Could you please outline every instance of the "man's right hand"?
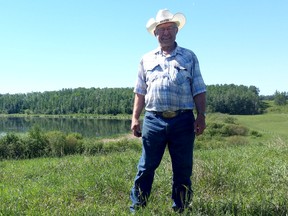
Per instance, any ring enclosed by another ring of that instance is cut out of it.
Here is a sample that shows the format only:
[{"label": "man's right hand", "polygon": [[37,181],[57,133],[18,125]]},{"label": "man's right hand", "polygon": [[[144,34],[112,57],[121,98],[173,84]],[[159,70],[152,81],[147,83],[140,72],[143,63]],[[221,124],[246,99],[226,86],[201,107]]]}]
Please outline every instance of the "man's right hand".
[{"label": "man's right hand", "polygon": [[133,135],[137,137],[141,137],[142,135],[141,131],[140,122],[138,119],[132,119],[131,126],[131,130],[133,131]]}]

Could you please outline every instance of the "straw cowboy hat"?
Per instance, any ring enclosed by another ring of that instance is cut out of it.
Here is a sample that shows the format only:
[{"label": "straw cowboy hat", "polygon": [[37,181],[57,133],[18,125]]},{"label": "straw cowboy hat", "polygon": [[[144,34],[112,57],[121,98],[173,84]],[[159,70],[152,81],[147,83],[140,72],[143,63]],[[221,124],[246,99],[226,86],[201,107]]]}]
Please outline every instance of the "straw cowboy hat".
[{"label": "straw cowboy hat", "polygon": [[157,26],[164,23],[171,22],[175,22],[177,25],[179,30],[185,25],[186,19],[184,15],[185,14],[179,13],[173,14],[167,9],[161,9],[163,10],[159,10],[156,16],[156,19],[152,18],[149,19],[146,25],[147,31],[154,36],[154,32]]}]

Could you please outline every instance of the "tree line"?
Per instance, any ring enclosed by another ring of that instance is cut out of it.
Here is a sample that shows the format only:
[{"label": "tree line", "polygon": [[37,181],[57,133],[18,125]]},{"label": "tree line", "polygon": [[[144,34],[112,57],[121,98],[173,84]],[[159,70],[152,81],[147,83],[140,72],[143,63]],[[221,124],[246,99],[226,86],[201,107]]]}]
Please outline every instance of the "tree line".
[{"label": "tree line", "polygon": [[132,114],[133,92],[132,88],[81,88],[74,89],[64,89],[57,91],[35,92],[24,94],[8,94],[0,95],[0,113],[9,114],[45,114],[49,115],[68,114],[80,114],[78,113],[89,114],[128,114]]},{"label": "tree line", "polygon": [[[108,114],[112,115],[123,114],[132,114],[134,95],[133,88],[126,87],[128,88],[87,88],[65,89],[57,91],[36,92],[16,94],[0,94],[0,114],[44,114],[48,115],[73,114],[98,114],[103,115]],[[259,95],[259,90],[254,86],[249,86],[229,84],[223,85],[207,85],[207,108],[209,112],[217,112],[231,114],[260,114],[263,110],[263,104],[262,99]],[[276,92],[275,95],[278,103],[286,104],[287,98],[287,93],[282,93]]]}]

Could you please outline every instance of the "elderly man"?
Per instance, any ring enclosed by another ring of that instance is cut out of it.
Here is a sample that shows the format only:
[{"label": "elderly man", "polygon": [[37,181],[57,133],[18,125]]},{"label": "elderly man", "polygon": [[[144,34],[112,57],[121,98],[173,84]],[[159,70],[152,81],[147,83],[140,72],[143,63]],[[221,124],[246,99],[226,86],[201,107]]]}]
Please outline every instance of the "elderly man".
[{"label": "elderly man", "polygon": [[[196,56],[191,50],[181,47],[175,42],[177,33],[184,25],[186,20],[184,15],[180,13],[172,14],[169,10],[166,9],[157,11],[156,19],[152,18],[148,21],[146,27],[149,33],[157,38],[159,44],[158,48],[144,55],[140,63],[136,85],[134,89],[135,96],[131,128],[135,136],[139,137],[142,136],[142,155],[138,164],[138,170],[130,196],[132,203],[129,209],[133,212],[139,208],[146,206],[151,190],[155,172],[161,161],[167,145],[171,157],[173,173],[172,194],[173,203],[172,208],[178,212],[182,212],[190,204],[192,196],[191,180],[193,161],[193,150],[195,135],[201,135],[205,128],[205,112],[206,100],[205,96],[206,88],[199,68],[199,64]],[[142,130],[139,119],[141,112],[145,108],[145,115]],[[193,109],[195,109],[197,116],[195,120]]]}]

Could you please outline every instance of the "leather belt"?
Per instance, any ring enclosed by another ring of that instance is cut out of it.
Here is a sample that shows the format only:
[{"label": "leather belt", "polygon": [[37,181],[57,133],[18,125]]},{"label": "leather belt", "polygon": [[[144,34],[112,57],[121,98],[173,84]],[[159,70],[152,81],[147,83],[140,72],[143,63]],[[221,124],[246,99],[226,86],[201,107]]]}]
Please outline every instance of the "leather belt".
[{"label": "leather belt", "polygon": [[176,111],[166,111],[162,112],[152,111],[151,112],[164,118],[173,118],[183,113],[190,112],[192,112],[192,110],[178,110]]}]

